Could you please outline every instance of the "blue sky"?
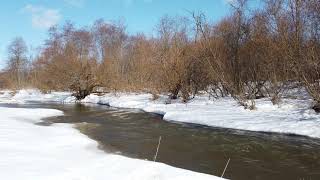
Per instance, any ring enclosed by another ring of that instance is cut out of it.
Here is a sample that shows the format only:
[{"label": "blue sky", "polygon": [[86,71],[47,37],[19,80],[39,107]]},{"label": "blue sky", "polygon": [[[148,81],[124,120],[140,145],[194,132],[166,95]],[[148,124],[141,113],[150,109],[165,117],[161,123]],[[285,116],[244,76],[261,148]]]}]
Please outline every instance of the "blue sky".
[{"label": "blue sky", "polygon": [[228,14],[229,7],[226,0],[15,0],[1,2],[0,11],[0,22],[2,22],[0,30],[0,67],[4,67],[6,56],[6,51],[8,43],[15,37],[19,36],[23,37],[29,46],[35,48],[42,44],[47,35],[47,28],[56,24],[61,24],[67,20],[69,20],[79,26],[91,25],[97,19],[102,18],[107,21],[120,19],[124,20],[127,27],[127,31],[132,34],[139,32],[143,32],[150,34],[154,32],[154,27],[162,16],[167,15],[188,15],[188,11],[199,11],[204,12],[213,22]]}]

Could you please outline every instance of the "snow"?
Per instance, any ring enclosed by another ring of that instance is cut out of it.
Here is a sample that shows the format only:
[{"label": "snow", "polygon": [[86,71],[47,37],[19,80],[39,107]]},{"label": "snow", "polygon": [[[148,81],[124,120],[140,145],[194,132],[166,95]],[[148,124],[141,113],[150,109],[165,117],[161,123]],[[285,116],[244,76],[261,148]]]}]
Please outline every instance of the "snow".
[{"label": "snow", "polygon": [[[186,104],[178,100],[169,102],[167,96],[161,95],[159,99],[152,100],[152,94],[124,93],[115,94],[111,93],[100,96],[93,94],[90,95],[80,102],[87,103],[104,104],[120,108],[134,108],[141,109],[147,112],[160,114],[164,116],[164,120],[177,122],[192,123],[210,126],[245,130],[252,131],[256,131],[280,133],[293,134],[306,136],[320,138],[320,116],[310,109],[312,101],[300,92],[295,92],[302,94],[304,98],[300,98],[294,99],[286,98],[280,106],[275,106],[267,99],[261,99],[256,101],[257,110],[246,110],[237,104],[233,99],[229,97],[212,100],[209,99],[207,94],[197,96]],[[51,101],[69,103],[75,102],[74,98],[67,93],[55,92],[46,95],[34,90],[22,90],[12,97],[0,98],[0,102],[24,102],[37,100],[42,102]]]},{"label": "snow", "polygon": [[[61,111],[49,109],[34,109],[10,108],[0,107],[1,122],[0,125],[0,173],[1,179],[20,180],[86,180],[160,180],[191,180],[195,179],[204,180],[209,180],[222,179],[217,177],[172,167],[164,164],[142,160],[133,159],[117,155],[105,153],[97,149],[97,143],[79,132],[69,124],[56,124],[49,126],[45,126],[35,125],[35,123],[40,122],[42,118],[63,115]],[[39,99],[39,94],[35,95],[27,95],[23,92],[14,96],[15,100],[26,101],[22,97],[29,100],[33,97]],[[9,94],[2,94],[0,99],[8,99]],[[49,95],[53,99],[58,98],[54,95]],[[40,95],[48,100],[47,96]]]},{"label": "snow", "polygon": [[46,94],[42,93],[38,90],[32,89],[23,89],[14,94],[13,92],[9,91],[2,91],[2,94],[0,94],[0,98],[2,103],[14,103],[23,104],[27,102],[33,101],[44,102],[59,102],[66,103],[75,102],[75,98],[70,95],[73,93],[67,92],[53,92]]},{"label": "snow", "polygon": [[188,103],[184,103],[178,100],[172,102],[168,104],[166,96],[160,96],[159,100],[152,101],[152,94],[133,94],[121,93],[116,96],[112,94],[108,94],[103,96],[91,95],[84,99],[82,102],[87,103],[92,103],[107,104],[114,107],[125,108],[136,108],[141,109],[147,112],[155,113],[163,115],[164,120],[187,123],[192,123],[210,126],[237,129],[253,131],[270,132],[292,134],[308,136],[318,138],[320,138],[320,116],[310,109],[311,100],[291,99],[285,99],[281,106],[274,106],[268,99],[261,99],[256,101],[257,110],[246,110],[240,106],[231,98],[223,98],[214,100],[210,100],[207,95],[197,96]]}]

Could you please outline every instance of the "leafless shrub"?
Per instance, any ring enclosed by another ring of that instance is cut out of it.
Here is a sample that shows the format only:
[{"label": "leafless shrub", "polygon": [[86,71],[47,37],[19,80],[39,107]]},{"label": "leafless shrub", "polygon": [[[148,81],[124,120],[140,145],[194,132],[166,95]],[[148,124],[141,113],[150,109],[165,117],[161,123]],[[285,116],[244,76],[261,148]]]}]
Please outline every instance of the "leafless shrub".
[{"label": "leafless shrub", "polygon": [[129,35],[123,22],[119,21],[108,23],[102,20],[97,20],[92,27],[82,28],[75,28],[72,23],[66,23],[62,28],[52,27],[49,31],[49,36],[44,45],[34,59],[31,65],[25,65],[26,55],[26,49],[22,40],[15,40],[10,46],[8,67],[0,74],[0,82],[2,87],[21,88],[27,85],[37,87],[45,91],[56,90],[65,90],[74,91],[77,98],[82,99],[97,88],[110,92],[124,91],[149,92],[157,99],[160,93],[167,94],[173,99],[181,98],[185,103],[201,92],[208,92],[211,97],[217,98],[231,96],[241,105],[248,109],[255,109],[255,100],[261,98],[269,98],[275,105],[280,103],[282,98],[296,85],[303,86],[314,100],[314,109],[319,112],[320,102],[320,59],[320,4],[319,0],[261,0],[263,8],[255,9],[247,5],[247,0],[231,1],[232,13],[216,23],[210,23],[203,13],[191,13],[191,17],[162,17],[155,28],[157,35],[149,37],[143,34]]}]

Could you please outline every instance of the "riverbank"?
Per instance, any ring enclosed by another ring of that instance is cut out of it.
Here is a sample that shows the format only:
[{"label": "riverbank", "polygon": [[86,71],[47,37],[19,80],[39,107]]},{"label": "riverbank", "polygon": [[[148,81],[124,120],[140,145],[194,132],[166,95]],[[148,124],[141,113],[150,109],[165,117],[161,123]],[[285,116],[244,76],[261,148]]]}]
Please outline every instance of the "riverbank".
[{"label": "riverbank", "polygon": [[1,178],[4,179],[18,180],[22,179],[29,180],[57,180],[68,180],[72,179],[77,180],[101,180],[109,179],[138,180],[148,180],[152,179],[171,180],[181,180],[196,179],[207,180],[222,179],[217,177],[177,168],[160,163],[153,162],[129,158],[119,155],[107,154],[97,148],[98,144],[96,141],[90,139],[75,129],[69,124],[55,124],[48,126],[35,125],[35,123],[41,122],[41,118],[64,115],[61,111],[50,109],[33,109],[0,107],[1,122],[0,125],[0,157],[1,161],[0,166]]},{"label": "riverbank", "polygon": [[[320,138],[320,115],[316,113],[310,108],[312,101],[306,97],[294,99],[288,98],[284,99],[280,106],[275,106],[267,99],[260,99],[256,101],[257,110],[247,110],[237,104],[233,99],[229,97],[213,100],[209,99],[207,93],[197,97],[184,104],[181,100],[176,100],[168,101],[168,97],[164,95],[160,96],[157,100],[153,100],[151,94],[121,93],[111,93],[100,96],[92,94],[80,102],[85,103],[105,104],[113,107],[124,108],[134,108],[141,109],[147,112],[155,113],[163,115],[164,120],[187,123],[192,123],[210,126],[237,129],[252,131],[292,134]],[[0,97],[0,102],[5,103],[24,103],[30,101],[70,103],[74,103],[75,99],[71,97],[71,93],[61,92],[55,92],[48,94],[43,94],[35,90],[21,90],[16,94],[12,94],[8,91],[4,92]]]}]

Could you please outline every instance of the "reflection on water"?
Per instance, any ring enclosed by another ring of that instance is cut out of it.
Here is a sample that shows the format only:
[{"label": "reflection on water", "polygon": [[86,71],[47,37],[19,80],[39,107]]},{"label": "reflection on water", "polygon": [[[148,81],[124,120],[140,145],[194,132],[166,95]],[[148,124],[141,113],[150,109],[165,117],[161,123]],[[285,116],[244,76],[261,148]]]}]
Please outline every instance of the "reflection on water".
[{"label": "reflection on water", "polygon": [[231,158],[225,177],[234,180],[246,180],[250,179],[269,180],[303,179],[307,180],[312,179],[320,179],[320,140],[297,136],[291,136],[276,134],[258,133],[226,129],[218,128],[212,128],[187,124],[176,124],[163,121],[161,117],[157,115],[146,113],[136,110],[127,110],[111,108],[104,106],[75,104],[77,105],[45,104],[31,104],[27,105],[6,105],[11,107],[46,108],[53,108],[65,111],[65,116],[47,119],[42,125],[48,125],[51,123],[74,123],[81,132],[98,141],[101,148],[108,152],[117,153],[136,158],[152,160],[157,146],[159,136],[163,136],[158,156],[158,161],[174,166],[220,176],[228,159]]}]

